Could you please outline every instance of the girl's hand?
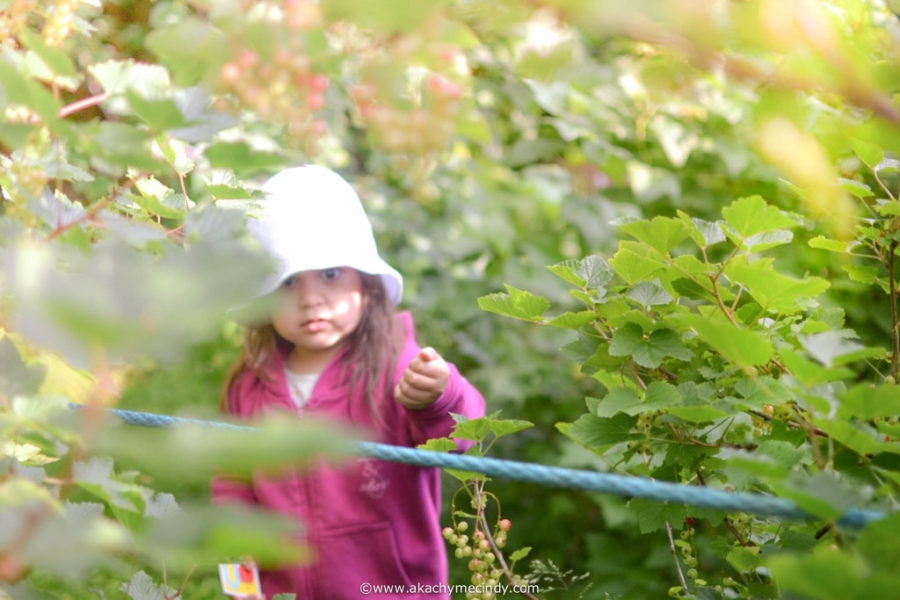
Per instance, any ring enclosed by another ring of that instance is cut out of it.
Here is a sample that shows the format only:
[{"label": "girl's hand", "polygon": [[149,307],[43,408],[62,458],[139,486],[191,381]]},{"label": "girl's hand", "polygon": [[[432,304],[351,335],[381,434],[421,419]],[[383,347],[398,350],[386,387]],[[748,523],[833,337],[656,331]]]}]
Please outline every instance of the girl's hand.
[{"label": "girl's hand", "polygon": [[446,389],[449,379],[449,367],[442,357],[431,347],[422,348],[404,371],[401,378],[394,391],[395,397],[400,404],[407,408],[417,410],[424,409],[433,403]]}]

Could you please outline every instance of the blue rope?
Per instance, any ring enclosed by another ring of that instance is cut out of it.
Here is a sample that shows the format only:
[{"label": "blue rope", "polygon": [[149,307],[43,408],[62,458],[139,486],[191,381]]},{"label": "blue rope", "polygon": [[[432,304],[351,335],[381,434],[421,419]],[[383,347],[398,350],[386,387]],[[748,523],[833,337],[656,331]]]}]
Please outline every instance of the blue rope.
[{"label": "blue rope", "polygon": [[[731,492],[706,487],[686,485],[638,477],[546,466],[540,464],[439,452],[368,442],[354,442],[350,448],[354,454],[383,460],[420,466],[445,468],[482,473],[489,476],[552,486],[615,494],[700,507],[773,516],[793,520],[811,519],[811,515],[789,500],[765,495]],[[226,423],[115,409],[109,409],[126,423],[146,427],[165,427],[180,424],[191,424],[249,431],[254,428]],[[884,512],[867,509],[851,508],[838,520],[839,524],[850,527],[861,527],[885,517]]]}]

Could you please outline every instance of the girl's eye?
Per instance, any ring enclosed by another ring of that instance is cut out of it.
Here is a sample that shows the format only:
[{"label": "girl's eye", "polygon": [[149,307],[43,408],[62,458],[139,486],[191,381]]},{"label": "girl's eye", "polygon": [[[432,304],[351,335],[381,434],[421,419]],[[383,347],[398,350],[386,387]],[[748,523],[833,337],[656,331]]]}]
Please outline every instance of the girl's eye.
[{"label": "girl's eye", "polygon": [[339,278],[341,274],[341,268],[329,268],[321,271],[321,278],[326,281],[333,281]]},{"label": "girl's eye", "polygon": [[289,288],[293,286],[295,282],[295,278],[292,274],[284,280],[281,285],[282,288]]}]

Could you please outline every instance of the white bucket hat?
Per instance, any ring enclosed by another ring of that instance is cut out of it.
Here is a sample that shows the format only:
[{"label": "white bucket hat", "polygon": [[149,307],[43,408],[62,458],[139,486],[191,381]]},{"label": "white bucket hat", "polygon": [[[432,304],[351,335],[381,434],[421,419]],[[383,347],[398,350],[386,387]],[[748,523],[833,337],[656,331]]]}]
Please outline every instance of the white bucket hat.
[{"label": "white bucket hat", "polygon": [[287,277],[301,271],[343,267],[350,267],[369,274],[381,276],[388,300],[394,305],[398,304],[402,296],[402,276],[379,256],[371,225],[358,196],[349,183],[336,173],[324,167],[313,165],[305,165],[284,170],[269,179],[261,188],[266,197],[260,201],[261,211],[253,218],[248,219],[247,228],[261,246],[275,260],[276,270],[264,280],[260,295],[266,295],[276,290]]}]

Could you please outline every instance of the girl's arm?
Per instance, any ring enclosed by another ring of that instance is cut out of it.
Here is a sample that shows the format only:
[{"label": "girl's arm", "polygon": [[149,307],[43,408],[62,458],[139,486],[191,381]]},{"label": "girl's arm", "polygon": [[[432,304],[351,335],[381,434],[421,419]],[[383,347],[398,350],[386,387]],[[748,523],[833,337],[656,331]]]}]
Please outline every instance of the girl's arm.
[{"label": "girl's arm", "polygon": [[[405,408],[410,421],[413,445],[423,443],[429,439],[449,436],[456,422],[450,413],[459,414],[471,420],[485,415],[485,402],[479,391],[461,375],[453,364],[447,363],[449,374],[446,388],[436,400],[425,408],[417,409]],[[473,443],[465,440],[456,440],[461,452],[469,448]]]},{"label": "girl's arm", "polygon": [[[431,348],[422,349],[416,341],[412,317],[407,311],[396,315],[405,333],[405,340],[396,365],[393,381],[395,394],[393,399],[409,425],[410,444],[414,446],[423,443],[429,439],[449,436],[455,424],[450,413],[459,414],[471,419],[478,418],[485,415],[485,403],[481,393],[462,376],[454,365],[446,362]],[[467,450],[473,443],[465,440],[456,440],[460,450]],[[423,384],[421,378],[423,374],[437,381],[438,389],[434,390],[433,382]],[[432,373],[429,365],[440,364],[441,368]],[[431,393],[421,394],[422,388],[430,389]],[[414,375],[410,379],[410,370]]]}]

